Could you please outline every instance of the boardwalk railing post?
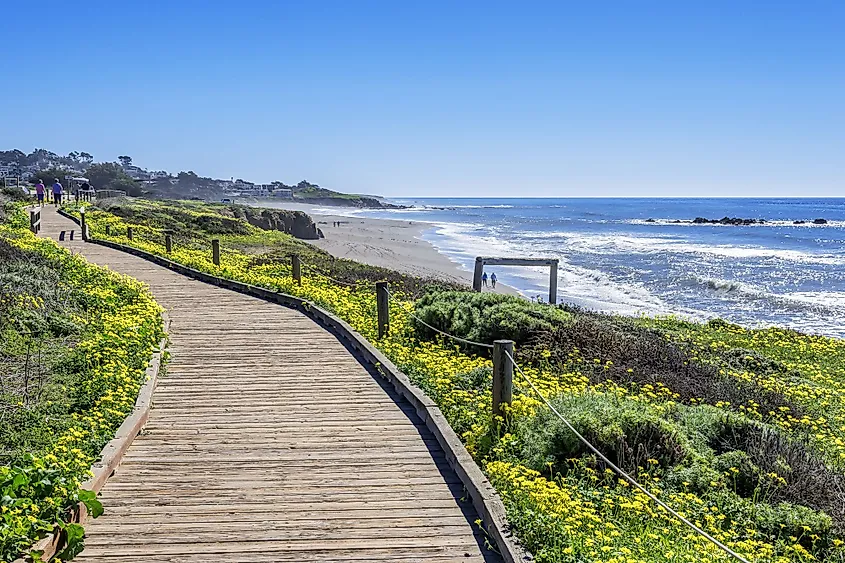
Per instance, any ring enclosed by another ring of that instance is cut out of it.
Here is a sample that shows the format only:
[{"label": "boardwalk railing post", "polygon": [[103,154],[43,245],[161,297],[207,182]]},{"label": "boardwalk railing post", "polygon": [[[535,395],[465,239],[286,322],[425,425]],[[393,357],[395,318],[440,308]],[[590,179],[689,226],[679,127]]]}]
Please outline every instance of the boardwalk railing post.
[{"label": "boardwalk railing post", "polygon": [[482,292],[482,279],[484,264],[482,257],[477,257],[475,263],[474,269],[473,284],[473,290],[477,292]]},{"label": "boardwalk railing post", "polygon": [[550,275],[549,298],[549,303],[553,305],[557,303],[558,270],[558,260],[553,260],[550,266]]},{"label": "boardwalk railing post", "polygon": [[377,311],[378,333],[378,337],[382,338],[389,333],[389,295],[387,282],[376,282]]},{"label": "boardwalk railing post", "polygon": [[297,255],[292,255],[291,258],[292,272],[291,270],[293,280],[298,284],[301,285],[301,258]]},{"label": "boardwalk railing post", "polygon": [[111,234],[111,232],[110,225],[106,225],[105,228],[105,232],[106,236],[110,236]]},{"label": "boardwalk railing post", "polygon": [[169,255],[172,251],[172,237],[169,233],[165,235],[165,241],[166,251]]},{"label": "boardwalk railing post", "polygon": [[41,212],[39,208],[38,210],[30,210],[30,229],[34,234],[38,234],[40,231]]},{"label": "boardwalk railing post", "polygon": [[127,227],[127,236],[128,240],[132,241],[133,239],[133,228],[131,227]]},{"label": "boardwalk railing post", "polygon": [[503,406],[505,404],[510,405],[512,400],[513,380],[513,374],[514,366],[511,360],[514,352],[514,341],[510,340],[494,340],[493,357],[493,369],[492,410],[494,418],[498,416],[505,419],[505,426],[507,426],[507,416],[504,411]]},{"label": "boardwalk railing post", "polygon": [[83,241],[88,241],[88,236],[86,219],[86,215],[83,207],[80,211],[80,217],[81,237]]},{"label": "boardwalk railing post", "polygon": [[220,248],[218,239],[214,239],[210,242],[212,242],[212,261],[214,265],[219,266],[220,264]]}]

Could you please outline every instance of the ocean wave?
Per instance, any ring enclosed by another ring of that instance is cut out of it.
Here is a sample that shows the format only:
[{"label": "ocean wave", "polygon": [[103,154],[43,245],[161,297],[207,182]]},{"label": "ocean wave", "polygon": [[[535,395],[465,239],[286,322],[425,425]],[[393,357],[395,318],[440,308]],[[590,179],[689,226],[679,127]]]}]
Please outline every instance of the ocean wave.
[{"label": "ocean wave", "polygon": [[692,276],[688,279],[692,285],[702,286],[709,291],[732,296],[739,300],[763,301],[774,306],[791,309],[809,309],[819,312],[834,312],[841,313],[845,312],[845,292],[801,292],[775,293],[742,281]]},{"label": "ocean wave", "polygon": [[619,254],[630,253],[647,254],[664,253],[710,255],[738,259],[776,259],[794,263],[836,265],[845,265],[845,254],[818,254],[796,250],[780,249],[758,246],[721,245],[693,243],[681,238],[671,236],[659,237],[645,237],[617,234],[590,235],[572,232],[559,234],[565,241],[565,246],[568,250],[590,254]]},{"label": "ocean wave", "polygon": [[429,209],[444,209],[448,210],[457,209],[509,209],[514,208],[514,205],[505,204],[491,205],[471,205],[448,205],[441,207],[429,207]]},{"label": "ocean wave", "polygon": [[[571,302],[590,309],[613,313],[636,315],[641,314],[678,314],[688,318],[700,320],[704,318],[700,312],[672,306],[649,291],[643,284],[636,282],[618,282],[599,270],[573,265],[557,253],[552,253],[528,247],[521,241],[511,238],[503,238],[489,233],[483,224],[446,223],[437,225],[425,238],[441,251],[469,271],[476,256],[487,256],[556,257],[560,260],[558,287],[561,301]],[[495,267],[501,281],[516,288],[527,297],[547,297],[549,273],[548,267]]]}]

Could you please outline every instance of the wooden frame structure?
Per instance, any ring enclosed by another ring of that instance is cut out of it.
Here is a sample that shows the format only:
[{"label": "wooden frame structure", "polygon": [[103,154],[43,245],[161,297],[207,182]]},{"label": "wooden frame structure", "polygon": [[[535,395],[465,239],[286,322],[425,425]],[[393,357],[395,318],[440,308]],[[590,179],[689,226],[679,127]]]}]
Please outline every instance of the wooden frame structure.
[{"label": "wooden frame structure", "polygon": [[482,288],[482,277],[485,264],[486,265],[519,266],[550,266],[549,304],[556,304],[557,300],[557,288],[559,259],[553,259],[504,258],[490,257],[477,257],[475,263],[473,281],[473,290],[480,292]]}]

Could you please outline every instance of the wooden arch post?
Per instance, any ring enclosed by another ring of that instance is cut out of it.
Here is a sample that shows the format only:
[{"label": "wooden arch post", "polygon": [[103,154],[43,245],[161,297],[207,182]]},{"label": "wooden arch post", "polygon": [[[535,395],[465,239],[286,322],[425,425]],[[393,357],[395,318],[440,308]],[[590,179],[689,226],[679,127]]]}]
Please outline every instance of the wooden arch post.
[{"label": "wooden arch post", "polygon": [[558,275],[559,259],[508,258],[486,257],[477,257],[475,263],[473,281],[473,290],[480,292],[482,289],[482,277],[485,264],[486,265],[519,266],[550,266],[549,298],[548,302],[555,305],[557,301]]}]

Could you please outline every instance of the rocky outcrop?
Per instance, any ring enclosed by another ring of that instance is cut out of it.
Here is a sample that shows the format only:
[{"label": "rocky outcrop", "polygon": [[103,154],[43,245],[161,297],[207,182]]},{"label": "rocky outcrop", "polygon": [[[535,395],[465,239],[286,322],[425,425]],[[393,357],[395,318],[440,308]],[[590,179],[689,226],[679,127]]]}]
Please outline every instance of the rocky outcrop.
[{"label": "rocky outcrop", "polygon": [[348,207],[370,208],[377,209],[401,209],[407,207],[388,203],[375,198],[362,196],[354,197],[304,197],[296,196],[293,201],[314,205]]},{"label": "rocky outcrop", "polygon": [[697,217],[691,222],[695,224],[710,224],[733,225],[744,225],[765,224],[765,220],[761,219],[740,218],[736,217],[731,218],[726,216],[720,219],[709,219],[701,217]]},{"label": "rocky outcrop", "polygon": [[285,210],[256,208],[238,205],[227,206],[223,214],[246,221],[250,224],[264,230],[273,230],[287,233],[299,239],[312,240],[321,238],[321,233],[310,216],[303,212]]},{"label": "rocky outcrop", "polygon": [[[682,220],[678,219],[670,220],[657,220],[653,218],[648,218],[643,222],[648,223],[693,224],[702,224],[704,225],[711,224],[741,226],[772,224],[763,219],[759,219],[732,217],[725,217],[718,219],[710,219],[702,217],[697,217],[692,220]],[[823,218],[819,218],[811,221],[801,220],[794,220],[791,224],[798,225],[803,225],[809,223],[817,225],[825,225],[829,222]],[[775,225],[779,224],[776,220]]]}]

